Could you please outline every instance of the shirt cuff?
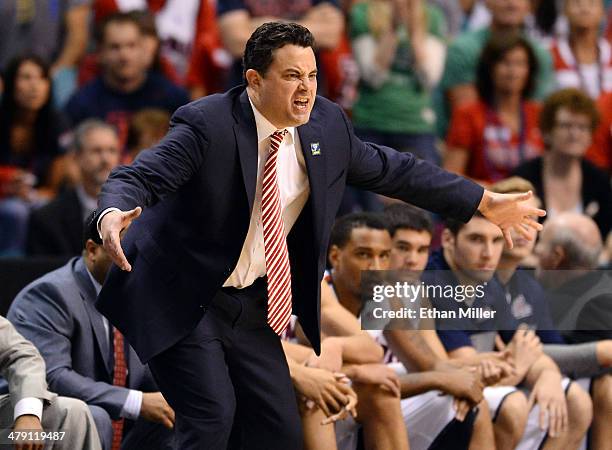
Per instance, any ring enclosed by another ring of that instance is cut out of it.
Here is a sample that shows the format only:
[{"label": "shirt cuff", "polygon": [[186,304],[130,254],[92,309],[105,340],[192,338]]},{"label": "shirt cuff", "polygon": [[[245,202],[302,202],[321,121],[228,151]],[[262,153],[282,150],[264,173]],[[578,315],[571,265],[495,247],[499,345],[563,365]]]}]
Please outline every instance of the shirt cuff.
[{"label": "shirt cuff", "polygon": [[34,397],[25,397],[17,402],[14,411],[14,420],[23,415],[35,415],[40,420],[42,420],[43,403],[41,399]]},{"label": "shirt cuff", "polygon": [[135,390],[130,390],[127,398],[125,402],[121,411],[120,416],[132,420],[136,420],[140,415],[141,406],[142,402],[142,392]]},{"label": "shirt cuff", "polygon": [[113,207],[112,207],[104,210],[99,216],[97,222],[97,229],[100,239],[102,239],[101,231],[100,229],[101,219],[108,213],[112,211],[117,211],[121,212],[121,210],[117,208]]}]

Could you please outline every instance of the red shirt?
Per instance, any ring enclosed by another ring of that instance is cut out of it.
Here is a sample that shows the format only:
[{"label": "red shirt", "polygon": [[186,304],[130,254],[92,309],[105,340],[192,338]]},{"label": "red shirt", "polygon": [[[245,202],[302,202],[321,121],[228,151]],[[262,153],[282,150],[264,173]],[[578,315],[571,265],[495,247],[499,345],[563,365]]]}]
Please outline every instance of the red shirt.
[{"label": "red shirt", "polygon": [[447,139],[448,151],[465,150],[469,151],[469,158],[465,172],[466,176],[491,183],[507,177],[513,169],[523,162],[540,155],[543,149],[543,145],[538,125],[540,106],[536,102],[524,101],[523,106],[521,130],[517,133],[513,132],[498,119],[497,114],[481,101],[459,106],[453,112]]},{"label": "red shirt", "polygon": [[607,172],[612,173],[612,93],[601,96],[598,102],[598,106],[601,117],[600,124],[594,135],[593,144],[588,150],[586,154],[586,158]]}]

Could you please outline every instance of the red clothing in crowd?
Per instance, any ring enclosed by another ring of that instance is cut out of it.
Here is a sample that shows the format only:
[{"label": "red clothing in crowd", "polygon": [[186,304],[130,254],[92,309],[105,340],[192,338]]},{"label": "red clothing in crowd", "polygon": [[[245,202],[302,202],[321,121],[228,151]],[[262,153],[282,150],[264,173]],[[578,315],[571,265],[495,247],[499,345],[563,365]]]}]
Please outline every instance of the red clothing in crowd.
[{"label": "red clothing in crowd", "polygon": [[555,73],[555,78],[559,89],[568,88],[576,88],[581,89],[588,93],[592,98],[596,99],[601,95],[608,92],[612,92],[612,48],[609,42],[603,38],[598,41],[598,47],[599,61],[591,66],[586,73],[578,67],[574,54],[568,42],[567,38],[560,38],[555,40],[550,49]]},{"label": "red clothing in crowd", "polygon": [[501,123],[496,113],[483,102],[479,101],[457,107],[452,114],[451,122],[447,138],[448,151],[468,150],[469,158],[465,171],[465,175],[474,179],[492,183],[508,176],[512,170],[522,162],[540,155],[543,149],[543,145],[538,125],[540,106],[536,102],[524,101],[522,109],[521,132],[513,132],[507,127]]},{"label": "red clothing in crowd", "polygon": [[601,114],[601,119],[600,124],[594,135],[594,142],[590,149],[587,151],[586,158],[607,172],[612,173],[612,94],[608,94],[601,97],[598,102],[599,110]]}]

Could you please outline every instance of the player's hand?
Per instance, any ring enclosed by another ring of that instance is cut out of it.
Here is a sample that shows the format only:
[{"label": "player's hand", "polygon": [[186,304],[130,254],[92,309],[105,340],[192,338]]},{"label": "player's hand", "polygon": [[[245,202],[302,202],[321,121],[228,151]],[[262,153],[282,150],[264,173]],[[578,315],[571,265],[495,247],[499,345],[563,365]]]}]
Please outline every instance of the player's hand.
[{"label": "player's hand", "polygon": [[560,372],[553,370],[544,370],[533,387],[529,398],[528,409],[530,411],[536,403],[540,407],[539,420],[540,430],[545,431],[548,427],[548,433],[550,437],[554,438],[568,430],[568,415],[566,399],[561,383],[562,380]]},{"label": "player's hand", "polygon": [[293,378],[295,389],[307,400],[311,401],[322,410],[328,418],[344,410],[347,405],[351,405],[350,395],[354,392],[347,383],[346,376],[343,374],[335,373],[322,369],[301,366],[294,374]]},{"label": "player's hand", "polygon": [[25,414],[18,417],[15,421],[13,429],[13,432],[26,432],[25,437],[27,439],[19,439],[19,434],[17,437],[17,441],[14,446],[15,450],[42,450],[44,446],[44,440],[31,440],[27,438],[33,437],[36,431],[42,432],[43,430],[40,420],[37,416],[29,414]]},{"label": "player's hand", "polygon": [[533,218],[543,217],[547,214],[544,210],[529,206],[526,202],[534,195],[530,190],[526,193],[514,194],[500,194],[485,190],[478,208],[482,215],[501,229],[508,248],[512,249],[513,245],[510,231],[513,229],[520,235],[528,240],[532,240],[533,236],[528,231],[529,228],[533,228],[539,231],[544,227]]},{"label": "player's hand", "polygon": [[441,388],[442,391],[457,398],[466,399],[473,407],[483,400],[483,391],[484,387],[480,375],[475,368],[465,368],[452,371],[445,371],[444,374],[445,375],[444,382]]},{"label": "player's hand", "polygon": [[355,373],[353,377],[353,381],[365,384],[375,384],[389,391],[395,396],[399,398],[401,396],[400,387],[400,381],[396,371],[384,364],[373,364],[363,364],[355,366]]},{"label": "player's hand", "polygon": [[515,365],[517,375],[521,380],[533,364],[543,353],[542,343],[536,333],[532,330],[527,329],[520,327],[515,333],[507,348],[512,354]]},{"label": "player's hand", "polygon": [[468,400],[454,397],[453,402],[453,408],[456,410],[455,417],[459,422],[463,422],[469,411],[471,410],[472,406]]},{"label": "player's hand", "polygon": [[114,263],[121,269],[127,271],[131,271],[131,266],[127,260],[123,251],[120,240],[121,233],[129,227],[133,220],[137,218],[142,212],[142,207],[137,207],[130,211],[111,211],[107,213],[102,217],[100,225],[100,230],[104,248]]},{"label": "player's hand", "polygon": [[160,423],[169,429],[173,429],[175,421],[175,414],[173,410],[166,401],[161,392],[152,392],[150,393],[143,393],[140,415],[143,418],[151,422]]},{"label": "player's hand", "polygon": [[350,414],[353,418],[357,418],[357,412],[356,408],[357,402],[357,395],[352,388],[350,388],[350,381],[344,374],[338,373],[334,373],[335,377],[340,381],[348,386],[349,386],[349,390],[347,394],[348,402],[341,411],[328,417],[321,422],[321,425],[326,425],[346,418]]}]

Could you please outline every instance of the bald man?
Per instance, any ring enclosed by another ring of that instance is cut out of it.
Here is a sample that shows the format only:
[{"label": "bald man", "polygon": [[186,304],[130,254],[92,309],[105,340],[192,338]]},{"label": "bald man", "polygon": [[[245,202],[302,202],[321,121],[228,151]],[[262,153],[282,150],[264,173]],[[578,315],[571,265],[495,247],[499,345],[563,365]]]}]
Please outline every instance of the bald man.
[{"label": "bald man", "polygon": [[536,248],[538,259],[537,273],[543,284],[548,288],[550,307],[554,322],[567,342],[572,344],[588,342],[597,342],[597,355],[598,361],[603,370],[598,376],[576,380],[580,385],[591,393],[594,411],[591,432],[591,448],[606,448],[612,440],[612,400],[612,333],[612,277],[605,271],[597,269],[599,256],[603,247],[602,239],[597,226],[589,216],[569,212],[557,215],[546,221]]}]

